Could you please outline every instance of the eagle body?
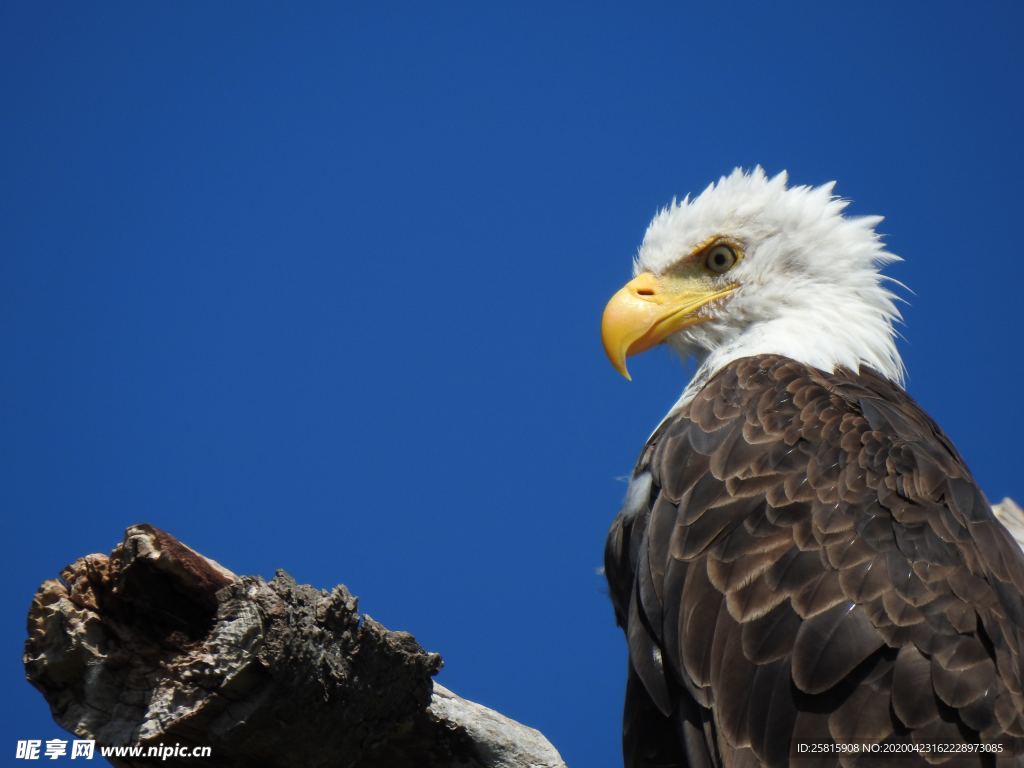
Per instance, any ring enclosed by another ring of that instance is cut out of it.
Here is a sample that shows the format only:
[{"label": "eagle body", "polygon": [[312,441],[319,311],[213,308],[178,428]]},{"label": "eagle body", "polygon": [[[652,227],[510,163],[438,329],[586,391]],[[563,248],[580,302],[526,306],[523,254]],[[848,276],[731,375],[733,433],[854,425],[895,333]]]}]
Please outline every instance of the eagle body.
[{"label": "eagle body", "polygon": [[[799,756],[801,765],[878,765],[890,757],[907,766],[957,759],[952,764],[986,765],[1017,759],[1024,733],[1021,650],[1024,633],[1024,566],[1018,546],[1001,525],[949,439],[900,387],[868,369],[824,371],[776,354],[737,359],[719,371],[657,429],[639,456],[626,506],[615,519],[607,541],[605,567],[616,616],[628,637],[630,664],[624,730],[626,766],[780,766]],[[986,744],[999,751],[966,755],[935,751],[965,742]],[[880,745],[894,752],[812,752],[835,745]]]},{"label": "eagle body", "polygon": [[877,765],[1024,765],[1024,553],[996,517],[950,440],[902,389],[904,367],[896,345],[897,298],[881,268],[894,261],[875,229],[882,218],[844,216],[847,202],[833,195],[833,185],[788,187],[785,172],[770,178],[760,169],[735,172],[654,216],[634,261],[634,277],[609,300],[602,319],[602,340],[611,364],[628,378],[626,358],[663,343],[698,364],[696,375],[642,450],[623,506],[608,535],[604,564],[616,616],[630,648],[623,732],[628,768]]}]

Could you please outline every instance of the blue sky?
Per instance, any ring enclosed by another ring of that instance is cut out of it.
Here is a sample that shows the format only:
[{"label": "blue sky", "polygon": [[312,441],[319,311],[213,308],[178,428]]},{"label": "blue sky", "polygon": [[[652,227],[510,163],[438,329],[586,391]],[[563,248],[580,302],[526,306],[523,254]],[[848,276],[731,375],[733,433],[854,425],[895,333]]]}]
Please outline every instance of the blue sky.
[{"label": "blue sky", "polygon": [[517,4],[47,3],[0,4],[0,345],[3,432],[0,483],[6,565],[0,614],[0,670],[5,690],[0,753],[13,754],[15,739],[59,737],[42,698],[23,680],[24,615],[36,586],[80,554],[109,550],[131,522],[152,521],[239,573],[271,575],[277,566],[318,587],[343,582],[361,597],[363,610],[445,656],[444,685],[542,729],[574,766],[617,766],[625,651],[596,569],[629,469],[646,437],[685,384],[685,370],[662,349],[631,362],[634,383],[623,382],[604,359],[597,330],[604,301],[628,277],[631,257],[655,209],[739,165],[789,170],[799,184],[835,180],[855,213],[880,213],[889,248],[906,259],[888,272],[911,287],[901,348],[910,372],[908,389],[950,433],[990,497],[1024,496],[1021,472],[1020,220],[1024,175],[1020,4],[886,3]]}]

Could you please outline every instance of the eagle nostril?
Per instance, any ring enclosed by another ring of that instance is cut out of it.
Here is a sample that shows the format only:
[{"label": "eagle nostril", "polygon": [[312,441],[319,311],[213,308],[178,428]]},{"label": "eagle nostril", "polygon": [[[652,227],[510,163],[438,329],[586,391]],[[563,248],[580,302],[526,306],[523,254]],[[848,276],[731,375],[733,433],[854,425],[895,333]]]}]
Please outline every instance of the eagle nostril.
[{"label": "eagle nostril", "polygon": [[644,296],[653,296],[654,294],[653,289],[647,288],[638,288],[637,291],[637,295]]}]

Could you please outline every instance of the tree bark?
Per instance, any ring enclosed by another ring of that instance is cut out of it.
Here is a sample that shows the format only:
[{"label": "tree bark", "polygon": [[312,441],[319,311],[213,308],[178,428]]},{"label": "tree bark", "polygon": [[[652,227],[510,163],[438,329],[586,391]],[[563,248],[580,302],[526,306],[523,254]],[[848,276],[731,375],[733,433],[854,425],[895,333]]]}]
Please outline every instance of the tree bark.
[{"label": "tree bark", "polygon": [[119,768],[210,764],[227,768],[257,766],[268,768],[565,768],[556,750],[539,732],[459,697],[431,680],[442,664],[439,654],[425,652],[408,633],[391,631],[357,610],[357,600],[341,585],[329,592],[298,584],[281,570],[269,583],[258,577],[238,576],[152,525],[130,527],[111,555],[87,555],[65,568],[58,579],[41,584],[28,616],[29,635],[24,658],[28,679],[44,694],[58,725],[99,745],[211,747],[210,760],[156,756],[109,758]]}]

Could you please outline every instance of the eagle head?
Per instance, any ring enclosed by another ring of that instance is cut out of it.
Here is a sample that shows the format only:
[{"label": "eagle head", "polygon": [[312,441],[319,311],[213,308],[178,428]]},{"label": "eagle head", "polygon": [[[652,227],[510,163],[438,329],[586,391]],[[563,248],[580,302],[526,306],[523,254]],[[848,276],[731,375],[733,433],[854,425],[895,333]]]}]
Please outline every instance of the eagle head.
[{"label": "eagle head", "polygon": [[670,204],[651,220],[634,262],[634,277],[607,303],[602,322],[603,345],[613,366],[628,379],[626,358],[664,342],[684,357],[694,356],[701,365],[697,378],[702,380],[733,360],[757,354],[780,354],[830,372],[840,365],[857,372],[863,364],[896,382],[902,381],[903,365],[896,348],[894,323],[900,319],[895,295],[886,285],[895,282],[881,274],[880,267],[899,258],[886,251],[875,229],[881,216],[844,217],[848,202],[833,195],[834,182],[817,187],[788,186],[785,171],[769,178],[759,166],[749,173],[739,169],[708,186],[699,196]]}]

